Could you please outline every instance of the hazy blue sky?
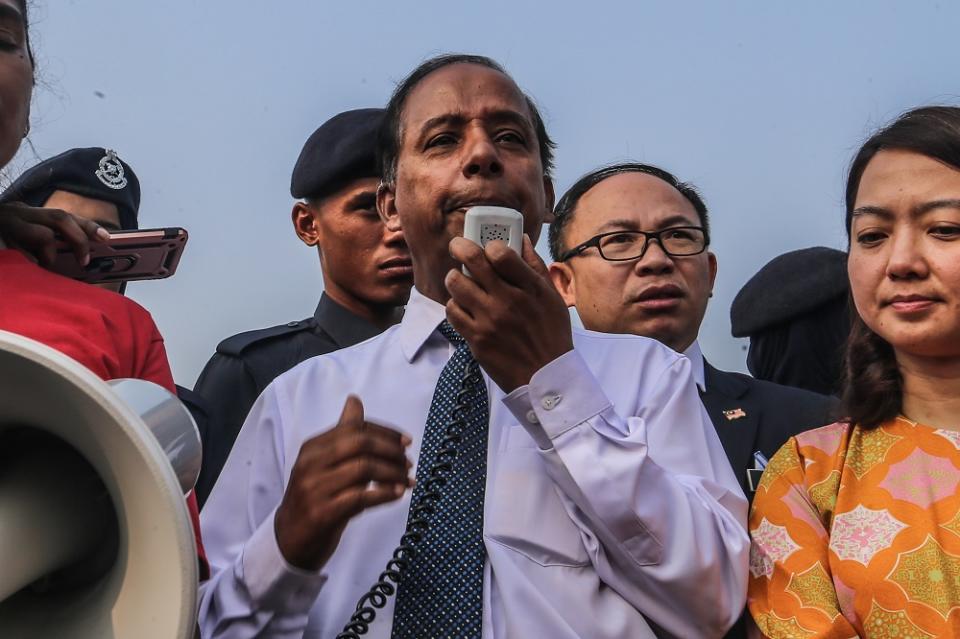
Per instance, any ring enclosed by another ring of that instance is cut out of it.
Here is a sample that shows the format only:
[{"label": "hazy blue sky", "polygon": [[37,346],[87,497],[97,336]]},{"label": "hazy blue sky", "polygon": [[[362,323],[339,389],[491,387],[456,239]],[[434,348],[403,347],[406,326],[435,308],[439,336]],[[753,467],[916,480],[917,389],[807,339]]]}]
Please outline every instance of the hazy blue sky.
[{"label": "hazy blue sky", "polygon": [[[561,3],[483,2],[324,2],[301,0],[253,3],[221,0],[33,0],[33,37],[41,69],[34,101],[32,142],[41,159],[73,146],[111,146],[135,168],[143,187],[141,226],[186,226],[191,236],[178,274],[171,280],[133,284],[128,293],[152,312],[163,332],[177,382],[190,386],[220,339],[237,332],[311,316],[322,287],[317,255],[296,240],[290,222],[289,174],[305,138],[324,120],[343,109],[383,105],[395,83],[424,58],[446,51],[478,52],[499,59],[538,101],[557,145],[557,191],[562,192],[584,171],[615,160],[633,159],[661,165],[700,187],[711,210],[720,276],[700,337],[705,354],[718,367],[743,370],[743,342],[729,336],[729,306],[737,290],[767,260],[787,250],[814,245],[843,246],[842,209],[843,172],[852,153],[871,129],[914,104],[957,101],[956,43],[960,4],[931,2],[602,2]],[[36,159],[26,146],[11,167],[13,174]]]}]

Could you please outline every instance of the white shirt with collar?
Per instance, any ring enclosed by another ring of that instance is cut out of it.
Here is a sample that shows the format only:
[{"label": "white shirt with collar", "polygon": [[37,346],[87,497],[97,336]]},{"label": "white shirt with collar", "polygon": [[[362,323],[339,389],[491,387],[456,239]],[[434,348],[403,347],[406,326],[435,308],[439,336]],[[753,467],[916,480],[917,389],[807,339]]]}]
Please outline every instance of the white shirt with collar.
[{"label": "white shirt with collar", "polygon": [[[672,637],[716,637],[741,614],[745,600],[749,543],[745,528],[747,505],[698,396],[688,359],[649,339],[574,330],[574,349],[537,371],[528,385],[506,395],[485,376],[490,402],[489,448],[484,513],[483,637],[616,638],[655,637],[644,616]],[[276,379],[256,401],[200,519],[213,576],[201,589],[200,624],[203,638],[302,637],[331,639],[343,628],[358,600],[377,579],[404,531],[411,491],[399,501],[366,511],[349,522],[334,555],[318,574],[291,568],[278,551],[273,518],[301,444],[336,423],[348,393],[361,397],[367,419],[394,426],[412,435],[411,459],[416,460],[435,384],[454,347],[435,330],[445,316],[444,307],[413,290],[402,323],[359,345],[308,360]],[[389,639],[394,601],[391,597],[366,636]]]},{"label": "white shirt with collar", "polygon": [[706,391],[705,371],[704,358],[700,347],[696,339],[682,354],[691,362],[691,372],[694,380],[701,391]]}]

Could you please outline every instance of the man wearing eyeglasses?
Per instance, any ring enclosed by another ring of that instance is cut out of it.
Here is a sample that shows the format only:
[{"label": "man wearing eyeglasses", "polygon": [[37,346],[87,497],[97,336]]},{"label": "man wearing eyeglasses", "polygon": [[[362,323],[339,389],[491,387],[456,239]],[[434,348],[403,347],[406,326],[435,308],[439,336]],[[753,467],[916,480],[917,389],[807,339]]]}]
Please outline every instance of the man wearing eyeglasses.
[{"label": "man wearing eyeglasses", "polygon": [[791,435],[829,423],[833,400],[811,392],[795,389],[716,369],[704,360],[697,338],[717,273],[717,258],[709,248],[709,226],[707,208],[696,190],[666,171],[650,165],[625,163],[599,169],[580,178],[558,202],[549,236],[551,253],[556,262],[549,267],[553,282],[568,306],[575,306],[585,327],[600,332],[642,335],[653,338],[688,356],[704,403],[744,492],[751,500],[764,464]]},{"label": "man wearing eyeglasses", "polygon": [[[718,434],[729,462],[750,501],[767,461],[793,434],[830,423],[833,401],[821,395],[718,370],[704,360],[697,338],[717,273],[717,258],[709,248],[709,226],[707,208],[695,188],[658,167],[635,163],[622,163],[599,169],[580,178],[557,203],[549,233],[550,250],[555,261],[549,268],[552,280],[568,306],[575,306],[585,328],[601,332],[642,335],[659,341],[689,357],[702,400]],[[744,614],[727,634],[726,639],[747,637],[748,614]]]}]

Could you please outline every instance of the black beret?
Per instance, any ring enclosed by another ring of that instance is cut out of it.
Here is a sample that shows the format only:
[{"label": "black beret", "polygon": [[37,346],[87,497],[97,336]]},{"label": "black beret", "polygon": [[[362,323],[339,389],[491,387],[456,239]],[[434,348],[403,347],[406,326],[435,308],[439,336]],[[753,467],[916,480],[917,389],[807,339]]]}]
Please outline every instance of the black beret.
[{"label": "black beret", "polygon": [[343,112],[331,118],[318,128],[307,140],[294,167],[291,180],[291,195],[295,198],[318,198],[327,195],[343,185],[346,181],[366,177],[379,177],[376,161],[377,134],[384,117],[384,109],[367,108]]},{"label": "black beret", "polygon": [[21,202],[31,206],[41,207],[56,190],[63,190],[94,199],[110,202],[117,205],[121,229],[136,229],[141,194],[139,181],[130,166],[118,158],[114,151],[98,147],[72,149],[48,159],[25,171],[0,197],[0,203]]},{"label": "black beret", "polygon": [[785,253],[773,259],[758,271],[742,288],[735,297],[730,312],[733,337],[743,337],[753,335],[764,329],[787,321],[795,317],[811,311],[835,298],[846,295],[849,287],[846,266],[847,254],[839,250],[823,247],[814,247]]}]

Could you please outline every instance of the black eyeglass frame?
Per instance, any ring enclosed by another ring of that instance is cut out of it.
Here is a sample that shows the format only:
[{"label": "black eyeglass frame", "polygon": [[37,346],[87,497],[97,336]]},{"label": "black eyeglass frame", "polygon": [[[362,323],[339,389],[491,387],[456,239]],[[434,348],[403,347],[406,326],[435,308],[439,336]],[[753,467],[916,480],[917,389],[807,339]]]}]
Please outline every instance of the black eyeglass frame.
[{"label": "black eyeglass frame", "polygon": [[[651,240],[656,241],[667,256],[675,257],[686,257],[700,254],[707,250],[710,241],[709,234],[705,228],[698,226],[687,225],[689,226],[675,226],[652,232],[637,230],[619,230],[607,232],[595,236],[565,252],[557,261],[564,262],[573,257],[582,254],[587,248],[596,247],[601,258],[607,261],[616,262],[637,260],[642,258],[648,249]],[[630,233],[644,236],[644,244],[638,256],[627,258],[609,258],[604,255],[600,245],[603,238],[624,233]],[[693,230],[700,231],[703,235],[704,240],[703,247],[696,252],[679,254],[669,251],[665,246],[661,237],[662,234],[678,230]]]}]

